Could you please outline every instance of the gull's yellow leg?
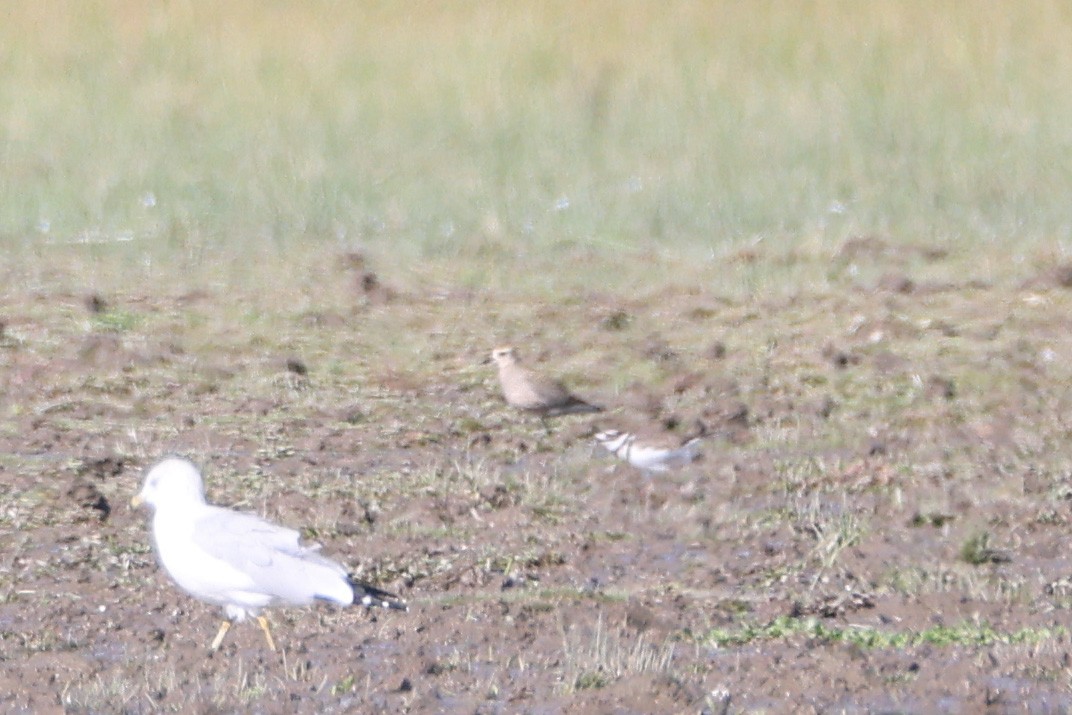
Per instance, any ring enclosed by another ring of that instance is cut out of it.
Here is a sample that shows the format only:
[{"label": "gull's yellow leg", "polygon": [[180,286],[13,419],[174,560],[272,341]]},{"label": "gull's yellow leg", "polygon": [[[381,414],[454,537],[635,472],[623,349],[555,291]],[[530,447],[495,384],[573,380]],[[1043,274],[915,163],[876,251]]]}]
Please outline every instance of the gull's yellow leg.
[{"label": "gull's yellow leg", "polygon": [[276,651],[276,647],[270,632],[268,621],[265,616],[261,615],[257,616],[257,620],[266,637],[268,645],[271,651]]},{"label": "gull's yellow leg", "polygon": [[218,649],[223,640],[225,635],[231,627],[231,622],[228,620],[224,620],[217,634],[210,647],[210,651],[214,651]]}]

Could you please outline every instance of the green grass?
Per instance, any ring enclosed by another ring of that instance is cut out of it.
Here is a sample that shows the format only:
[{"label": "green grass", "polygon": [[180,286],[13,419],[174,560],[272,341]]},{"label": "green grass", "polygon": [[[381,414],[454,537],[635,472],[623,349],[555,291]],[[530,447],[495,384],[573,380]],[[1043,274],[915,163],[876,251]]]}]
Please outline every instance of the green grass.
[{"label": "green grass", "polygon": [[[967,247],[983,242],[1012,255],[1067,239],[1072,222],[1065,155],[1072,140],[1072,18],[1064,4],[1040,0],[1009,6],[822,1],[805,7],[743,2],[645,4],[540,2],[519,7],[492,4],[352,5],[325,0],[298,6],[229,3],[221,6],[38,3],[10,8],[0,29],[0,101],[9,108],[0,124],[0,245],[61,264],[74,254],[105,280],[128,278],[131,266],[150,278],[163,275],[198,284],[196,268],[225,283],[248,279],[251,254],[291,262],[309,250],[360,245],[377,255],[422,262],[407,279],[419,282],[429,273],[457,285],[554,287],[572,279],[553,268],[567,255],[589,280],[631,282],[639,271],[622,267],[643,258],[644,275],[670,278],[684,266],[709,265],[732,271],[738,290],[783,283],[766,268],[724,267],[743,247],[824,255],[850,234],[880,234],[898,240]],[[823,280],[820,271],[788,270],[790,280]],[[977,265],[983,275],[1001,263]]]},{"label": "green grass", "polygon": [[902,630],[884,630],[867,627],[846,627],[828,625],[818,618],[783,616],[764,624],[746,624],[734,629],[713,629],[699,639],[702,644],[721,648],[742,646],[759,641],[780,640],[802,636],[826,643],[847,643],[863,648],[902,649],[926,645],[942,647],[987,646],[997,644],[1033,644],[1067,637],[1067,629],[1062,627],[1050,628],[1025,628],[1009,632],[998,631],[986,623],[964,622],[948,626],[935,626],[918,631]]}]

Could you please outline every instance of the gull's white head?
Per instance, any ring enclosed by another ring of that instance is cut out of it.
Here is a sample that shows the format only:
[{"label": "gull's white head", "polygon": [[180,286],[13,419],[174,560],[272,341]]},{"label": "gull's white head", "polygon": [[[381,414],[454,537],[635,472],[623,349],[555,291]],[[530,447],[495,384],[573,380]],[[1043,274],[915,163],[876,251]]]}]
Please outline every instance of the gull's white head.
[{"label": "gull's white head", "polygon": [[199,471],[195,465],[187,460],[179,458],[167,458],[154,466],[148,471],[142,489],[132,500],[132,505],[136,507],[144,503],[155,509],[164,504],[205,504],[202,479]]},{"label": "gull's white head", "polygon": [[490,361],[494,362],[500,367],[515,364],[517,360],[517,354],[515,350],[512,346],[503,346],[494,349],[490,356]]}]

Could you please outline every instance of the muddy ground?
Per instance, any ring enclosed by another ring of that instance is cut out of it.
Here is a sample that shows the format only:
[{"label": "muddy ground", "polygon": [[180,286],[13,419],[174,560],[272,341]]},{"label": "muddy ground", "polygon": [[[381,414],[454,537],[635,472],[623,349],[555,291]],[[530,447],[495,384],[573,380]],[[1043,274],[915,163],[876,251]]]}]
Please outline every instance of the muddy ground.
[{"label": "muddy ground", "polygon": [[[1070,518],[1072,514],[1071,296],[1063,273],[1040,266],[1034,279],[987,282],[950,268],[940,281],[943,254],[910,257],[861,241],[831,259],[831,285],[784,298],[724,296],[715,281],[627,298],[597,291],[570,301],[531,301],[472,291],[392,289],[376,279],[331,272],[295,302],[253,310],[223,287],[162,294],[148,287],[98,294],[62,281],[8,281],[0,308],[0,542],[0,710],[7,712],[457,712],[461,713],[654,712],[1066,712],[1072,707]],[[166,454],[184,454],[204,468],[209,499],[295,526],[365,578],[408,599],[409,613],[313,608],[269,611],[280,652],[270,652],[254,623],[233,627],[220,653],[207,654],[220,613],[176,590],[156,565],[149,545],[148,514],[128,507],[147,467]],[[504,406],[484,354],[502,341],[520,345],[529,364],[563,377],[579,394],[609,407],[604,415],[559,418],[549,428]],[[701,462],[652,480],[591,445],[597,427],[636,425],[685,433],[702,423],[708,432]]]}]

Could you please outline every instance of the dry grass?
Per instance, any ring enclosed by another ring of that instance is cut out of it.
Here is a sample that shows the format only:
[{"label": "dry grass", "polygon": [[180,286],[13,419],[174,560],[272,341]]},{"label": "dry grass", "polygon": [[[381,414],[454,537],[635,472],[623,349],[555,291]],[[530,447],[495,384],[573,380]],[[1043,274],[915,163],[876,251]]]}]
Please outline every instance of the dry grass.
[{"label": "dry grass", "polygon": [[593,632],[587,633],[562,631],[562,691],[567,694],[590,688],[602,688],[624,677],[645,673],[663,674],[671,672],[676,644],[670,641],[659,644],[650,643],[644,634],[637,636],[633,633],[617,634],[606,625],[601,613],[595,624]]}]

